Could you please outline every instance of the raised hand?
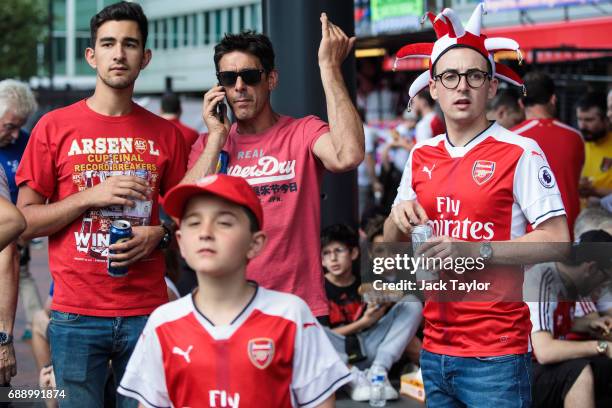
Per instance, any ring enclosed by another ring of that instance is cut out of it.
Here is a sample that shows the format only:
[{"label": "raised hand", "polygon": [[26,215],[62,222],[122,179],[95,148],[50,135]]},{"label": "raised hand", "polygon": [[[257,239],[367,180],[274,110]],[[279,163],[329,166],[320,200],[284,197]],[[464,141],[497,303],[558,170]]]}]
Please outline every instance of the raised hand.
[{"label": "raised hand", "polygon": [[350,38],[340,28],[329,21],[326,13],[322,13],[320,19],[321,23],[322,37],[318,53],[319,66],[322,68],[339,68],[353,47],[356,40],[354,36]]}]

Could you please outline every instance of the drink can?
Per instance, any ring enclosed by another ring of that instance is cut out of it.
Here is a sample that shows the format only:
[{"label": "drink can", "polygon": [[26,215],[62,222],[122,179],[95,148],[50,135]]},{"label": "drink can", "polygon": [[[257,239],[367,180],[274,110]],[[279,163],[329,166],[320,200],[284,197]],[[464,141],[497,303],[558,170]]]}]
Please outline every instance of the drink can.
[{"label": "drink can", "polygon": [[[134,199],[135,207],[124,206],[122,213],[124,217],[132,218],[136,218],[140,219],[139,225],[149,225],[150,216],[152,211],[152,200],[142,200]],[[142,169],[138,169],[133,172],[134,176],[138,177],[150,183],[151,179],[151,174],[148,170]]]},{"label": "drink can", "polygon": [[[132,230],[130,222],[126,220],[114,220],[111,226],[110,232],[109,245],[120,243],[127,241],[132,237]],[[110,267],[111,261],[110,256],[107,260],[108,274],[113,277],[123,277],[127,275],[128,271],[128,267]],[[109,251],[110,255],[116,253],[115,251]]]},{"label": "drink can", "polygon": [[217,163],[216,172],[222,174],[227,174],[229,162],[229,154],[225,151],[222,150],[219,155],[219,158]]},{"label": "drink can", "polygon": [[433,230],[431,226],[426,224],[418,225],[413,227],[411,235],[413,251],[416,253],[417,249],[425,242],[433,236]]},{"label": "drink can", "polygon": [[[412,241],[413,255],[415,258],[417,255],[416,253],[419,247],[428,240],[433,237],[433,229],[430,225],[425,224],[421,225],[413,226],[411,237]],[[423,280],[427,281],[432,280],[436,280],[439,278],[439,274],[435,271],[429,270],[422,264],[417,268],[415,272],[417,280]],[[426,258],[421,258],[421,262],[426,262]]]}]

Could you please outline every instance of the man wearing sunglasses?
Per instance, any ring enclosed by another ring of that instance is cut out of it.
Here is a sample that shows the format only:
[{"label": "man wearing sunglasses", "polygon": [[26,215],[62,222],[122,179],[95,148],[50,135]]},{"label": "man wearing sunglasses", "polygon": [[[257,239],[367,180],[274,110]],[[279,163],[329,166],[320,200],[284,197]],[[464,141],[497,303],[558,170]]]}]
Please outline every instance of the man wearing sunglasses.
[{"label": "man wearing sunglasses", "polygon": [[[340,67],[354,45],[355,37],[350,38],[323,13],[321,17],[322,38],[318,53],[318,61],[328,109],[329,125],[313,115],[297,119],[274,112],[270,102],[270,95],[279,81],[279,73],[275,70],[273,45],[265,35],[247,32],[236,35],[228,34],[215,48],[214,58],[219,84],[204,95],[203,116],[209,131],[206,145],[195,164],[185,178],[193,180],[215,172],[218,158],[222,149],[229,154],[228,174],[246,178],[261,200],[266,218],[271,220],[264,229],[269,238],[266,250],[249,264],[247,276],[265,287],[295,294],[305,300],[315,315],[325,321],[329,311],[320,268],[319,235],[320,205],[320,188],[323,171],[343,172],[355,168],[364,158],[364,136],[362,122],[345,86]],[[226,98],[237,122],[231,125],[227,117],[219,120],[216,108]]]},{"label": "man wearing sunglasses", "polygon": [[[425,326],[421,364],[428,406],[511,407],[530,407],[530,393],[528,339],[530,326],[528,306],[522,301],[522,267],[496,267],[488,264],[519,265],[554,260],[570,247],[562,244],[556,253],[533,243],[565,242],[569,240],[563,204],[553,175],[540,148],[535,141],[514,134],[486,119],[486,102],[495,96],[499,77],[520,86],[521,78],[493,59],[493,51],[511,48],[517,50],[519,46],[511,39],[486,38],[480,34],[482,5],[478,6],[465,28],[452,9],[446,9],[437,16],[430,16],[439,39],[433,44],[410,44],[398,52],[398,58],[431,51],[430,69],[422,74],[410,88],[411,97],[428,86],[432,97],[440,103],[448,132],[418,144],[411,151],[391,214],[385,223],[384,236],[387,242],[410,240],[413,226],[428,223],[433,229],[433,236],[419,247],[425,258],[479,258],[487,266],[482,270],[441,270],[441,280],[460,279],[464,271],[466,280],[491,283],[487,289],[460,301],[446,301],[457,293],[451,290],[435,292],[436,300],[427,299],[424,308]],[[510,245],[499,241],[524,242],[530,245]],[[535,230],[525,235],[527,223]],[[456,244],[459,242],[475,242],[469,246]]]}]

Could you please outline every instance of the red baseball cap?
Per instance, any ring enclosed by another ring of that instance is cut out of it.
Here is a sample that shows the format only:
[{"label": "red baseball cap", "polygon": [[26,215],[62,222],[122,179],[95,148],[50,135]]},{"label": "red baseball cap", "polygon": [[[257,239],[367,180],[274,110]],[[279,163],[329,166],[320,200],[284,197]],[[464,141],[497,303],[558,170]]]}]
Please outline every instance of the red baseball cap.
[{"label": "red baseball cap", "polygon": [[182,217],[185,205],[188,200],[195,195],[206,193],[212,194],[218,196],[236,204],[246,207],[252,211],[258,222],[260,230],[263,226],[263,212],[260,201],[246,180],[240,177],[229,176],[224,174],[215,174],[200,179],[193,184],[179,184],[168,191],[163,200],[163,207],[167,214],[180,220]]}]

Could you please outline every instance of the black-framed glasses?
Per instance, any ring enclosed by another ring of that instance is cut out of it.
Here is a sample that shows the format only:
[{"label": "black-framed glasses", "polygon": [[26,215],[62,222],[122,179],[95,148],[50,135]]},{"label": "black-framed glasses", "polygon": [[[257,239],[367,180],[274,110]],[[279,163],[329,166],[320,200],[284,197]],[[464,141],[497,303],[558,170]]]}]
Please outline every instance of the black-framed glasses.
[{"label": "black-framed glasses", "polygon": [[217,72],[217,77],[218,81],[221,86],[233,86],[236,82],[240,76],[246,85],[256,85],[261,81],[262,75],[265,71],[262,69],[245,69],[240,71],[225,71]]},{"label": "black-framed glasses", "polygon": [[434,80],[440,80],[443,86],[448,89],[456,89],[459,85],[462,76],[466,77],[467,85],[474,89],[480,88],[488,78],[492,78],[489,73],[478,69],[470,69],[463,73],[460,73],[455,70],[450,70],[434,76]]}]

